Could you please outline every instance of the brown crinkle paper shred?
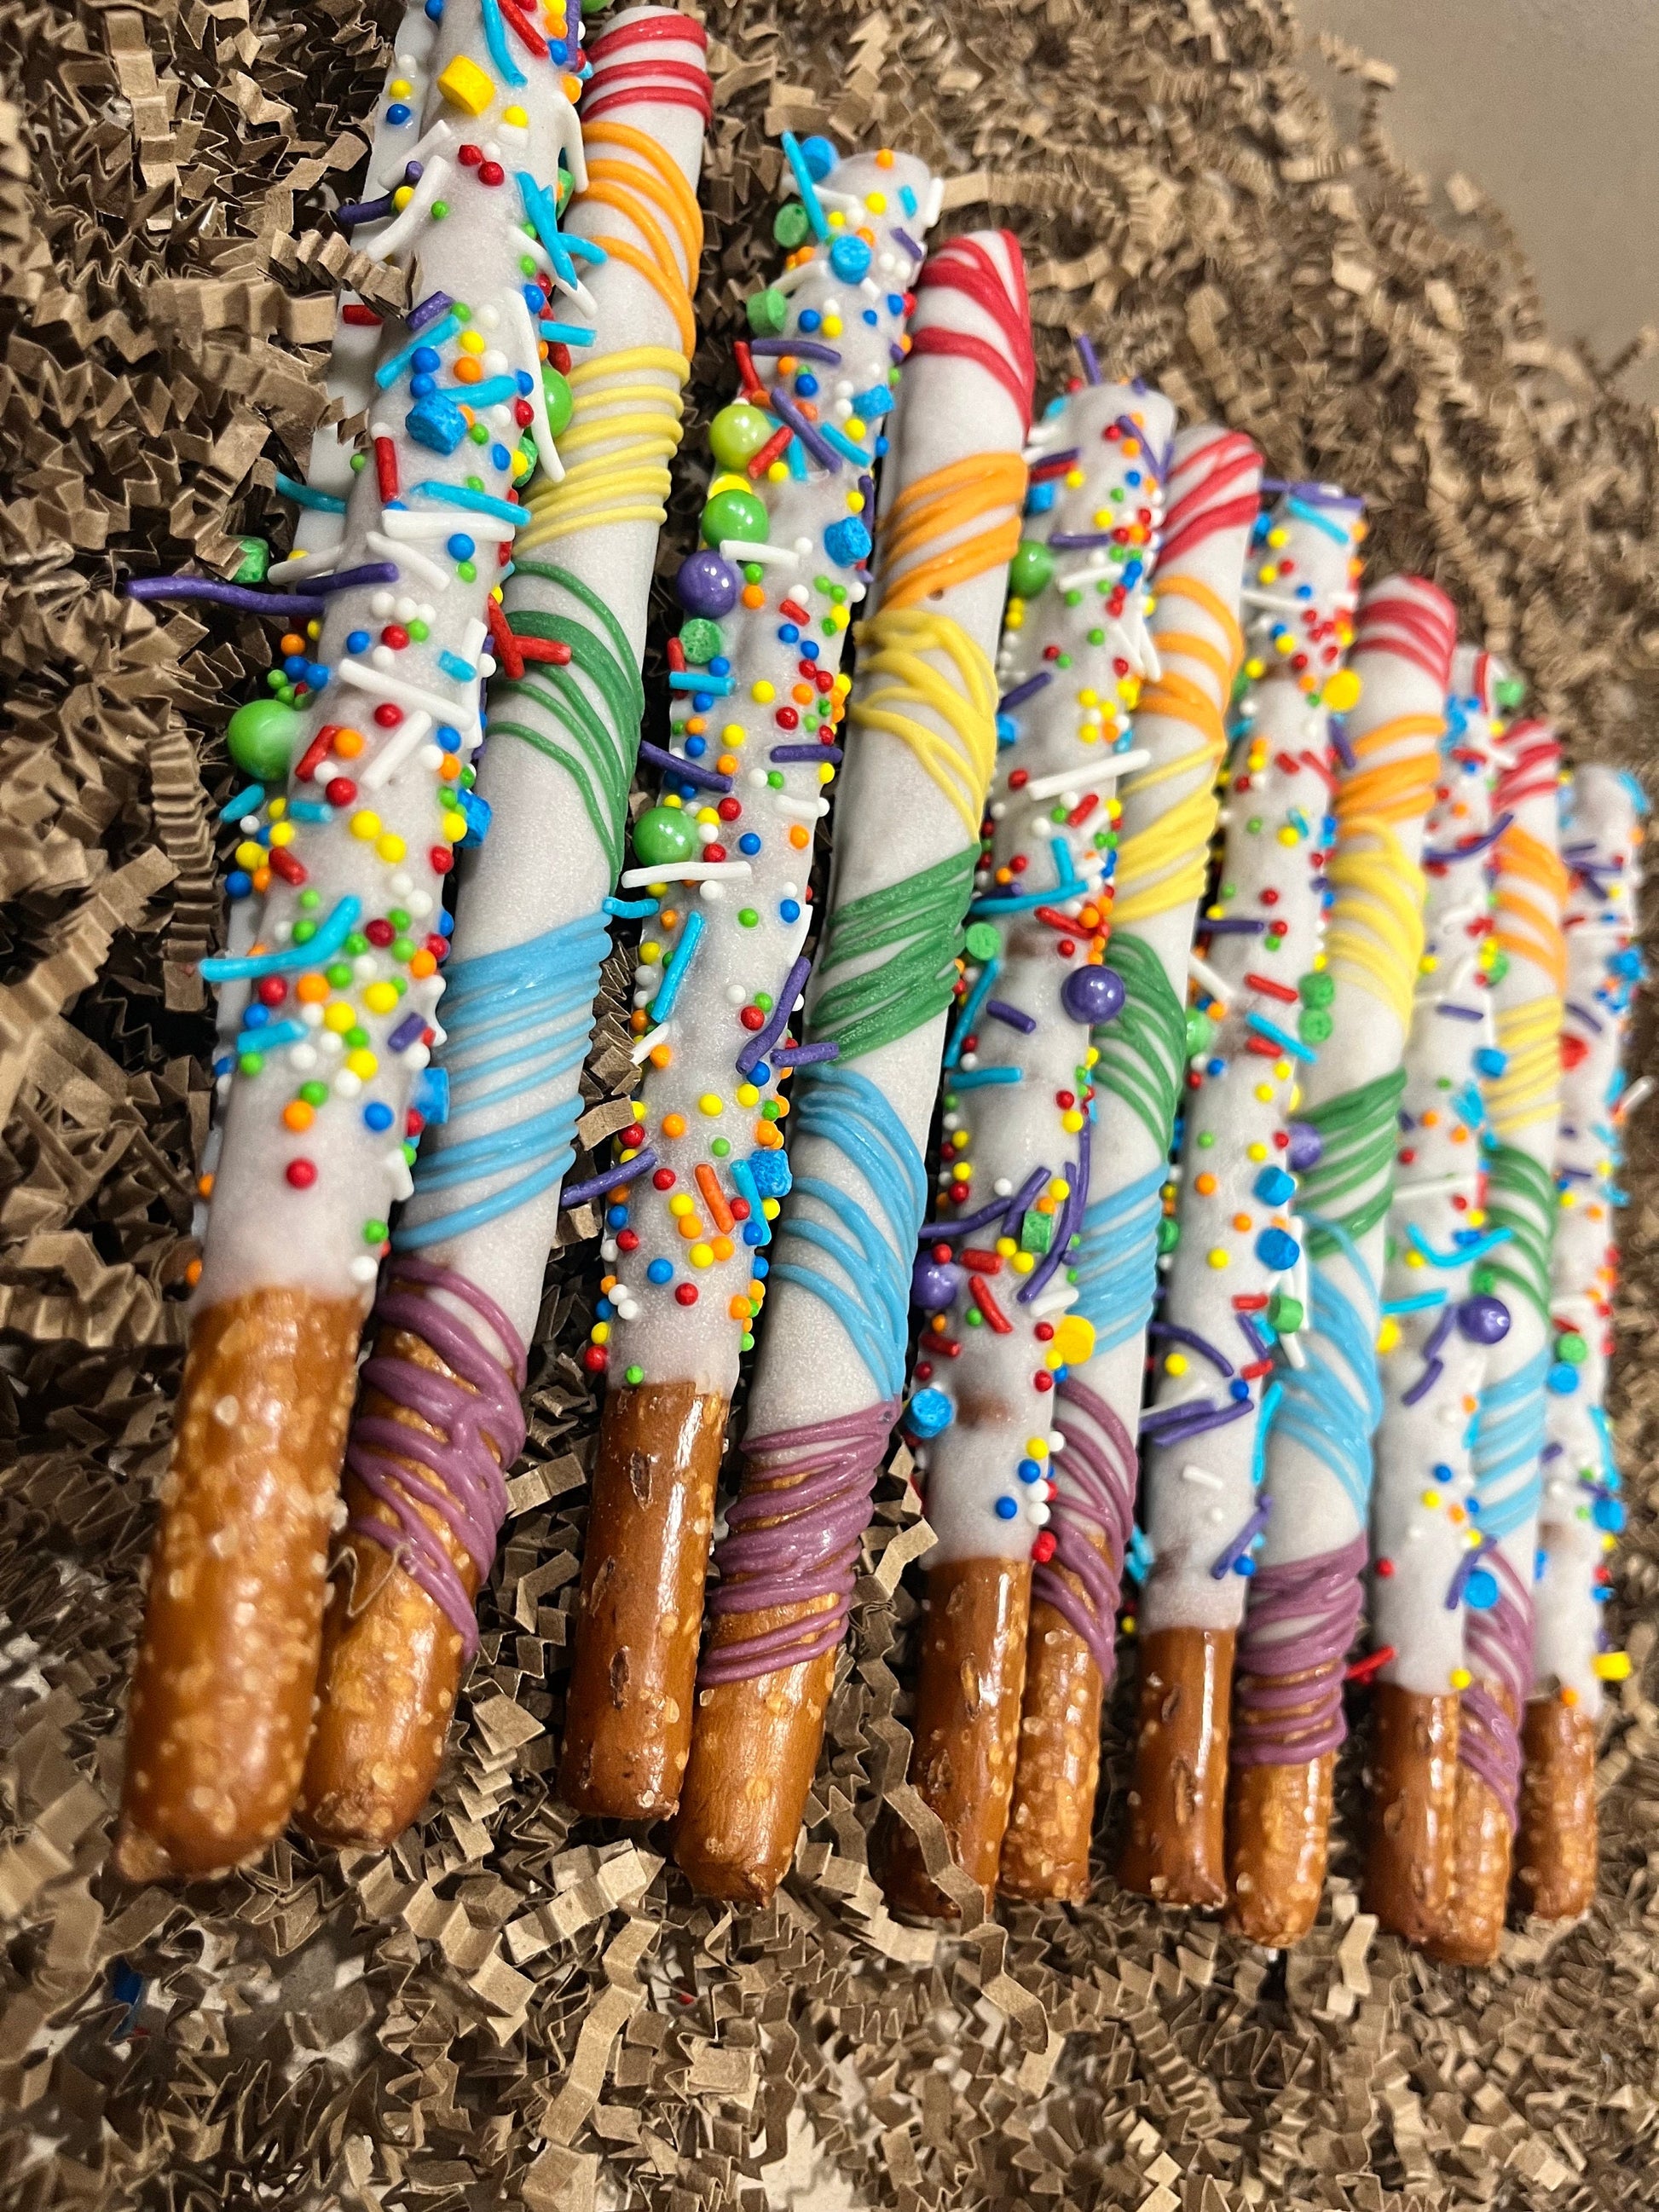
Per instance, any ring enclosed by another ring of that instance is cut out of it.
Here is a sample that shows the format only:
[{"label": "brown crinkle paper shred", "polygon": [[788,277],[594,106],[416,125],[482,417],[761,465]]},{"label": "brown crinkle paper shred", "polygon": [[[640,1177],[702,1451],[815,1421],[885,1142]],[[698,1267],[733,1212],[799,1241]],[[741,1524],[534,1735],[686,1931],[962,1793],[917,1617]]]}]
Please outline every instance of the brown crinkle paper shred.
[{"label": "brown crinkle paper shred", "polygon": [[[1356,1909],[1358,1765],[1364,1728],[1345,1760],[1333,1875],[1314,1936],[1276,1961],[1121,1894],[1106,1875],[1127,1773],[1122,1694],[1109,1723],[1100,1881],[1088,1907],[1012,1913],[947,1941],[894,1923],[868,1863],[878,1805],[927,1822],[904,1787],[908,1562],[926,1546],[902,1466],[884,1479],[829,1744],[792,1879],[771,1910],[697,1905],[655,1846],[576,1827],[550,1786],[595,1407],[574,1357],[594,1293],[580,1232],[554,1258],[532,1370],[531,1442],[498,1569],[483,1601],[483,1647],[428,1817],[392,1852],[319,1857],[297,1839],[230,1881],[133,1893],[106,1872],[122,1706],[182,1334],[191,1189],[207,1124],[209,1018],[192,964],[216,940],[229,710],[258,684],[274,640],[254,623],[151,613],[118,596],[125,575],[193,563],[225,574],[242,533],[287,538],[271,481],[295,468],[323,408],[335,288],[363,279],[395,307],[401,280],[365,270],[332,229],[330,194],[348,196],[396,19],[360,0],[0,1],[0,2200],[9,2206],[1583,2208],[1654,2203],[1659,2115],[1659,1213],[1651,1113],[1638,1121],[1616,1404],[1633,1527],[1616,1565],[1615,1630],[1629,1642],[1632,1678],[1614,1694],[1603,1750],[1603,1879],[1586,1926],[1513,1931],[1489,1973],[1445,1972],[1406,1954]],[[781,128],[915,144],[952,175],[946,225],[1006,222],[1024,240],[1048,391],[1088,331],[1109,372],[1161,381],[1188,416],[1214,410],[1288,476],[1327,475],[1371,502],[1373,556],[1427,569],[1526,671],[1577,752],[1638,763],[1659,706],[1659,495],[1654,421],[1548,331],[1500,213],[1462,179],[1434,195],[1396,162],[1386,136],[1390,71],[1303,40],[1274,0],[713,0],[717,105],[697,368],[699,418],[720,404],[741,299],[772,252]],[[618,956],[590,1070],[586,1142],[626,1121],[626,963]],[[696,495],[681,491],[663,566],[691,542]]]}]

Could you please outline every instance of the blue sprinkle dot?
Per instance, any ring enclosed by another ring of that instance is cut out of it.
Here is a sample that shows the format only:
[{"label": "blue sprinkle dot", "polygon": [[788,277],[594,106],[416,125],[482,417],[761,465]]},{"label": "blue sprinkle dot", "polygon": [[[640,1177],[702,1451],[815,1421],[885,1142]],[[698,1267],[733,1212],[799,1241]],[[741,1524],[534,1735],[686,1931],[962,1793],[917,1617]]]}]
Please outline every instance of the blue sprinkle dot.
[{"label": "blue sprinkle dot", "polygon": [[685,751],[688,757],[700,760],[708,751],[708,742],[702,736],[693,734],[685,739]]},{"label": "blue sprinkle dot", "polygon": [[533,389],[533,380],[527,371],[520,369],[514,373],[521,396],[528,398]]},{"label": "blue sprinkle dot", "polygon": [[454,917],[449,911],[444,909],[440,911],[436,921],[437,933],[447,939],[453,935],[454,926]]},{"label": "blue sprinkle dot", "polygon": [[800,634],[798,627],[792,623],[783,623],[778,629],[777,635],[780,641],[788,645],[796,645],[799,641]]},{"label": "blue sprinkle dot", "polygon": [[359,654],[368,651],[372,644],[371,633],[360,629],[349,634],[346,642],[346,649],[350,654]]},{"label": "blue sprinkle dot", "polygon": [[816,395],[819,388],[818,379],[809,372],[801,372],[795,379],[795,392],[799,397],[811,398]]},{"label": "blue sprinkle dot", "polygon": [[821,648],[816,641],[805,641],[801,645],[801,657],[815,663],[820,656]]},{"label": "blue sprinkle dot", "polygon": [[443,12],[443,0],[425,0],[423,14],[434,23],[441,22]]},{"label": "blue sprinkle dot", "polygon": [[699,795],[697,787],[695,784],[682,781],[678,786],[677,794],[683,801],[689,805],[696,801]]},{"label": "blue sprinkle dot", "polygon": [[409,106],[402,101],[393,103],[388,107],[386,118],[388,124],[396,126],[401,126],[410,122],[411,111]]},{"label": "blue sprinkle dot", "polygon": [[1246,1578],[1253,1577],[1256,1571],[1256,1562],[1247,1554],[1241,1557],[1234,1562],[1233,1572]]},{"label": "blue sprinkle dot", "polygon": [[290,681],[297,683],[305,679],[308,664],[303,655],[292,654],[286,657],[282,664],[283,672]]},{"label": "blue sprinkle dot", "polygon": [[710,674],[716,676],[726,676],[732,672],[732,665],[730,658],[720,653],[711,658],[708,665]]},{"label": "blue sprinkle dot", "polygon": [[461,742],[459,732],[452,726],[443,725],[438,727],[435,732],[436,739],[441,748],[447,752],[454,752],[459,750]]},{"label": "blue sprinkle dot", "polygon": [[760,1243],[765,1233],[762,1224],[750,1220],[743,1225],[742,1240],[745,1244],[753,1247]]},{"label": "blue sprinkle dot", "polygon": [[769,1273],[770,1263],[763,1259],[757,1259],[751,1271],[757,1279],[764,1279]]},{"label": "blue sprinkle dot", "polygon": [[1498,1603],[1500,1590],[1496,1577],[1485,1569],[1476,1569],[1468,1577],[1464,1588],[1464,1597],[1470,1608],[1476,1611],[1488,1611]]},{"label": "blue sprinkle dot", "polygon": [[256,1001],[246,1009],[243,1019],[243,1027],[247,1030],[255,1030],[262,1028],[269,1024],[271,1018],[270,1009],[262,1003]]},{"label": "blue sprinkle dot", "polygon": [[502,444],[497,442],[491,446],[490,458],[496,468],[504,470],[510,465],[511,457],[509,450]]},{"label": "blue sprinkle dot", "polygon": [[998,1517],[1006,1521],[1015,1517],[1018,1510],[1016,1499],[1011,1495],[1005,1494],[996,1498],[994,1510]]},{"label": "blue sprinkle dot", "polygon": [[452,557],[458,561],[471,559],[476,550],[476,541],[465,532],[455,532],[446,540],[446,550]]},{"label": "blue sprinkle dot", "polygon": [[738,838],[738,850],[746,855],[751,855],[762,850],[762,839],[753,832],[747,832]]},{"label": "blue sprinkle dot", "polygon": [[226,879],[226,892],[232,900],[239,900],[249,896],[252,889],[252,876],[245,870],[237,869],[230,872]]},{"label": "blue sprinkle dot", "polygon": [[714,695],[708,691],[691,694],[691,702],[694,712],[700,714],[705,714],[712,709],[714,702]]},{"label": "blue sprinkle dot", "polygon": [[878,325],[879,319],[878,312],[874,308],[867,307],[862,311],[862,320],[867,326],[873,327]]},{"label": "blue sprinkle dot", "polygon": [[1032,1458],[1024,1458],[1018,1462],[1016,1471],[1018,1478],[1022,1482],[1029,1484],[1037,1481],[1044,1473],[1042,1463]]},{"label": "blue sprinkle dot", "polygon": [[808,333],[814,332],[820,327],[821,317],[817,311],[809,308],[802,311],[799,318],[799,327],[801,331]]},{"label": "blue sprinkle dot", "polygon": [[607,1228],[616,1230],[626,1226],[629,1218],[629,1210],[627,1205],[618,1204],[607,1208],[605,1220]]},{"label": "blue sprinkle dot", "polygon": [[903,299],[902,295],[896,293],[890,293],[887,295],[886,303],[889,313],[896,316],[901,314],[903,309]]},{"label": "blue sprinkle dot", "polygon": [[786,899],[781,902],[779,911],[781,919],[787,923],[793,923],[799,919],[801,908],[798,902],[792,899]]},{"label": "blue sprinkle dot", "polygon": [[889,441],[885,434],[878,437],[875,447],[875,453],[878,459],[886,456],[889,450]]},{"label": "blue sprinkle dot", "polygon": [[326,665],[317,663],[308,663],[305,667],[303,681],[314,691],[319,691],[326,686],[330,679],[331,672]]},{"label": "blue sprinkle dot", "polygon": [[417,399],[429,396],[437,390],[437,379],[434,374],[428,372],[421,372],[412,374],[410,380],[411,395]]},{"label": "blue sprinkle dot", "polygon": [[1250,1393],[1249,1383],[1241,1378],[1234,1377],[1229,1385],[1230,1396],[1237,1402],[1243,1402],[1249,1399]]},{"label": "blue sprinkle dot", "polygon": [[596,1318],[602,1321],[608,1321],[614,1316],[615,1309],[608,1297],[601,1297],[596,1302]]},{"label": "blue sprinkle dot", "polygon": [[660,1285],[671,1281],[673,1273],[672,1264],[665,1259],[657,1259],[651,1262],[647,1270],[647,1278],[653,1283]]},{"label": "blue sprinkle dot", "polygon": [[411,367],[417,373],[434,373],[441,367],[441,356],[437,349],[430,346],[421,346],[416,349],[411,358]]},{"label": "blue sprinkle dot", "polygon": [[364,1107],[362,1114],[363,1121],[371,1131],[380,1133],[391,1127],[395,1118],[392,1109],[386,1103],[380,1102],[372,1102]]},{"label": "blue sprinkle dot", "polygon": [[1578,1372],[1576,1367],[1567,1362],[1558,1362],[1552,1365],[1547,1377],[1547,1388],[1552,1394],[1564,1396],[1574,1394],[1578,1387]]}]

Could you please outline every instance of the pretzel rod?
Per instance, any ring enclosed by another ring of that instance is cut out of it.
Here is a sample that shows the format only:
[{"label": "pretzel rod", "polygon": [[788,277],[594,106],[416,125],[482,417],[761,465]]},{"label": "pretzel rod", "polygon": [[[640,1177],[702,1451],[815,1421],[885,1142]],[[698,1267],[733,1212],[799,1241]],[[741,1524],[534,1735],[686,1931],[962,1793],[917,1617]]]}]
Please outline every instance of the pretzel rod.
[{"label": "pretzel rod", "polygon": [[1439,786],[1426,830],[1425,946],[1407,1046],[1384,1297],[1380,1376],[1384,1411],[1376,1439],[1370,1632],[1382,1662],[1375,1675],[1365,1879],[1367,1899],[1384,1926],[1420,1942],[1439,1925],[1449,1899],[1460,1692],[1471,1679],[1464,1667],[1465,1618],[1497,1602],[1499,1583],[1484,1558],[1488,1542],[1470,1511],[1474,1421],[1492,1345],[1510,1326],[1507,1304],[1472,1291],[1472,1271],[1494,1237],[1484,1212],[1482,1084],[1501,1068],[1490,986],[1499,949],[1492,932],[1490,854],[1503,823],[1492,820],[1501,681],[1488,655],[1462,646],[1455,652]]},{"label": "pretzel rod", "polygon": [[1225,1902],[1224,1809],[1233,1650],[1267,1501],[1257,1493],[1260,1418],[1276,1401],[1273,1349],[1302,1326],[1300,1236],[1292,1217],[1296,1177],[1291,1116],[1302,1071],[1329,1035],[1332,986],[1322,957],[1323,861],[1332,836],[1329,717],[1353,706],[1358,686],[1345,665],[1357,595],[1362,507],[1334,487],[1307,484],[1288,490],[1259,521],[1247,575],[1249,680],[1234,729],[1218,896],[1200,914],[1174,1242],[1155,1338],[1153,1403],[1140,1422],[1146,1455],[1142,1516],[1151,1561],[1138,1613],[1141,1674],[1136,1773],[1121,1880],[1164,1903],[1215,1906]]},{"label": "pretzel rod", "polygon": [[1337,842],[1326,869],[1334,892],[1326,936],[1333,1035],[1307,1073],[1294,1149],[1301,1165],[1300,1212],[1310,1267],[1302,1364],[1280,1370],[1279,1399],[1264,1431],[1262,1491],[1272,1501],[1237,1650],[1227,1829],[1232,1925],[1260,1944],[1294,1943],[1311,1925],[1323,1887],[1334,1750],[1343,1739],[1343,1664],[1361,1609],[1374,1430],[1380,1417],[1376,1346],[1403,1054],[1422,945],[1424,826],[1435,789],[1455,620],[1445,597],[1422,579],[1394,577],[1363,594],[1351,664],[1362,690],[1338,746]]},{"label": "pretzel rod", "polygon": [[1091,1355],[1060,1378],[1053,1415],[1054,1554],[1035,1566],[1017,1773],[1000,1879],[1012,1893],[1075,1895],[1086,1882],[1101,1701],[1112,1664],[1116,1593],[1132,1514],[1143,1336],[1155,1280],[1157,1187],[1163,1178],[1185,1042],[1182,989],[1216,806],[1215,775],[1224,745],[1220,717],[1243,650],[1236,617],[1243,561],[1258,503],[1259,458],[1247,440],[1205,426],[1176,440],[1152,634],[1160,672],[1142,690],[1133,722],[1133,750],[1146,759],[1123,787],[1109,957],[1125,989],[1121,1012],[1096,1032],[1087,1208],[1074,1261],[1079,1315],[1096,1333]]},{"label": "pretzel rod", "polygon": [[1556,1178],[1559,1206],[1552,1267],[1553,1360],[1547,1381],[1547,1429],[1534,1619],[1532,1682],[1523,1721],[1523,1768],[1515,1876],[1523,1903],[1545,1919],[1573,1919],[1588,1909],[1595,1893],[1597,1854],[1595,1768],[1601,1684],[1627,1677],[1629,1656],[1609,1647],[1599,1612],[1611,1589],[1604,1558],[1624,1523],[1619,1473],[1603,1403],[1618,1256],[1612,1236],[1625,1078],[1622,1058],[1632,998],[1644,971],[1632,938],[1646,798],[1627,774],[1595,764],[1581,767],[1563,794],[1562,852],[1572,876],[1565,918],[1567,973]]},{"label": "pretzel rod", "polygon": [[[592,303],[539,308],[568,377],[568,420],[559,430],[564,473],[532,485],[499,622],[479,790],[497,825],[462,884],[439,1065],[450,1087],[448,1121],[428,1134],[382,1282],[367,1392],[347,1445],[349,1525],[338,1555],[300,1814],[309,1832],[329,1842],[386,1843],[413,1818],[431,1790],[462,1672],[477,1646],[472,1601],[495,1555],[509,1468],[525,1436],[517,1400],[573,1145],[600,961],[609,946],[605,898],[620,866],[642,703],[640,678],[649,589],[689,363],[684,349],[702,238],[696,198],[708,94],[700,25],[669,11],[646,8],[619,15],[592,45],[583,130],[589,179],[565,227],[607,256],[588,278]],[[410,1427],[426,1440],[400,1452]]]},{"label": "pretzel rod", "polygon": [[1006,233],[957,238],[929,261],[920,279],[913,357],[902,392],[878,538],[877,610],[859,629],[860,669],[849,705],[849,755],[817,985],[808,1001],[811,1048],[833,1054],[803,1073],[793,1119],[793,1187],[774,1232],[774,1303],[751,1395],[743,1492],[729,1510],[676,1854],[697,1887],[718,1895],[766,1896],[788,1865],[815,1763],[873,1484],[903,1389],[908,1279],[927,1196],[923,1158],[995,742],[995,687],[989,659],[1027,479],[1022,454],[1034,375],[1022,260]]},{"label": "pretzel rod", "polygon": [[[361,1325],[392,1206],[410,1188],[406,1145],[418,1132],[446,941],[439,898],[457,843],[486,826],[470,786],[494,550],[509,546],[525,515],[515,486],[535,464],[514,410],[540,389],[541,366],[527,321],[519,328],[527,208],[552,238],[559,159],[584,176],[574,112],[551,54],[489,55],[490,10],[451,0],[439,30],[422,111],[423,173],[374,250],[419,260],[422,295],[400,328],[384,330],[365,465],[313,618],[283,645],[283,697],[239,710],[229,735],[234,758],[260,782],[238,798],[249,823],[231,889],[261,899],[252,950],[202,967],[208,981],[252,988],[234,1055],[216,1063],[229,1094],[131,1710],[130,1749],[117,1863],[131,1878],[206,1873],[255,1853],[281,1828],[298,1789],[312,1718],[331,1528]],[[497,144],[504,159],[466,160],[476,135]]]},{"label": "pretzel rod", "polygon": [[715,416],[709,436],[717,467],[702,520],[702,547],[679,568],[678,592],[687,617],[671,655],[676,710],[659,798],[634,823],[635,859],[621,888],[648,912],[635,980],[636,1053],[648,1070],[621,1157],[641,1169],[611,1196],[605,1304],[587,1359],[610,1375],[583,1563],[580,1621],[566,1719],[561,1788],[584,1811],[636,1818],[673,1809],[689,1756],[703,1585],[729,1396],[765,1289],[771,1218],[787,1187],[782,1084],[794,1060],[787,1028],[801,993],[813,837],[835,771],[848,679],[837,673],[844,632],[865,591],[872,480],[904,348],[922,233],[935,216],[939,188],[916,158],[884,150],[840,161],[825,140],[785,141],[800,197],[780,209],[775,235],[793,250],[782,276],[748,301],[749,338],[738,348],[741,394]]}]

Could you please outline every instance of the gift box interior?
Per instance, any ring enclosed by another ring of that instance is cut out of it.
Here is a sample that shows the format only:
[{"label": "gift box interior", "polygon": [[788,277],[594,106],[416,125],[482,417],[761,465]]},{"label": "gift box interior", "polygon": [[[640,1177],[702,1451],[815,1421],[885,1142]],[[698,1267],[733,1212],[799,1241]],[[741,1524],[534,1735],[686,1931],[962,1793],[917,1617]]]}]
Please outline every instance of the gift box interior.
[{"label": "gift box interior", "polygon": [[[123,1885],[105,1864],[121,1772],[124,1700],[184,1338],[193,1184],[210,1121],[210,1006],[194,964],[219,942],[228,714],[263,681],[274,639],[254,620],[135,605],[118,586],[161,566],[229,574],[240,536],[289,542],[274,477],[303,464],[348,252],[326,210],[356,189],[396,9],[357,0],[155,0],[155,5],[4,9],[0,148],[1,660],[10,703],[0,774],[0,2166],[8,2204],[526,2207],[1042,2204],[1207,2212],[1244,2207],[1608,2206],[1653,2201],[1659,1783],[1659,1551],[1649,1500],[1658,1254],[1650,1112],[1631,1131],[1613,1410],[1630,1497],[1611,1619],[1632,1661],[1602,1732],[1601,1893],[1577,1926],[1512,1926],[1491,1971],[1440,1968],[1377,1931],[1358,1895],[1366,1695],[1354,1690],[1324,1905],[1306,1943],[1274,1956],[1120,1891],[1111,1879],[1128,1768],[1125,1683],[1109,1715],[1093,1899],[1079,1908],[1014,1908],[946,1936],[892,1918],[869,1869],[877,1810],[904,1778],[916,1542],[901,1465],[883,1478],[803,1844],[773,1905],[742,1911],[700,1904],[653,1838],[577,1822],[552,1786],[597,1395],[577,1353],[597,1295],[592,1217],[579,1211],[551,1264],[531,1364],[530,1437],[436,1799],[389,1852],[324,1853],[295,1835],[243,1873],[181,1890]],[[725,392],[744,300],[768,264],[784,131],[913,146],[947,177],[942,229],[1006,224],[1026,251],[1043,398],[1062,387],[1083,332],[1103,364],[1249,434],[1280,477],[1336,477],[1366,495],[1374,562],[1434,576],[1484,641],[1521,667],[1573,757],[1644,768],[1659,699],[1659,464],[1653,415],[1620,394],[1616,368],[1553,335],[1504,214],[1462,179],[1432,192],[1391,149],[1388,67],[1301,33],[1283,0],[708,3],[715,113],[701,194],[707,228],[688,455]],[[613,955],[586,1095],[626,1096],[627,961]],[[659,580],[694,539],[698,489],[683,468]],[[653,623],[647,735],[663,721],[660,621]],[[1632,1072],[1651,1059],[1652,1018],[1637,1014]]]}]

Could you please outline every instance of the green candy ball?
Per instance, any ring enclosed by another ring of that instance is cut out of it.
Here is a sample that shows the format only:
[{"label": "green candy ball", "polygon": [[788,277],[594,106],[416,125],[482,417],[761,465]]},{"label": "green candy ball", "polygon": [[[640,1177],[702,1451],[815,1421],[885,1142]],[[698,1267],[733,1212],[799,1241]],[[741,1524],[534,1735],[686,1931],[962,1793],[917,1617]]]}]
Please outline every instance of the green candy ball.
[{"label": "green candy ball", "polygon": [[787,251],[792,251],[805,242],[811,228],[810,218],[803,204],[798,200],[789,200],[781,204],[775,215],[773,234],[775,242]]},{"label": "green candy ball", "polygon": [[988,922],[979,921],[969,924],[965,933],[965,948],[969,957],[976,961],[986,962],[999,956],[1002,948],[1000,934],[994,926]]},{"label": "green candy ball", "polygon": [[774,435],[772,424],[759,409],[740,400],[723,407],[714,417],[709,428],[709,447],[716,460],[726,469],[740,470]]},{"label": "green candy ball", "polygon": [[238,585],[256,585],[264,580],[270,567],[270,549],[267,541],[260,538],[249,536],[238,538],[241,558],[230,580]]},{"label": "green candy ball", "polygon": [[1291,1295],[1282,1291],[1273,1293],[1270,1299],[1267,1314],[1270,1326],[1279,1334],[1292,1334],[1302,1327],[1305,1317],[1303,1303]]},{"label": "green candy ball", "polygon": [[645,811],[634,824],[632,836],[635,855],[641,865],[664,865],[683,861],[691,857],[699,846],[694,825],[683,809],[657,806]]},{"label": "green candy ball", "polygon": [[745,303],[746,315],[751,334],[757,337],[775,337],[782,334],[787,326],[789,310],[787,298],[781,291],[769,288],[750,297]]},{"label": "green candy ball", "polygon": [[1564,1332],[1556,1339],[1555,1352],[1558,1359],[1573,1365],[1583,1364],[1588,1357],[1588,1346],[1584,1339],[1575,1332]]},{"label": "green candy ball", "polygon": [[724,641],[719,624],[711,619],[696,617],[684,623],[678,640],[688,663],[693,667],[703,667],[723,652]]},{"label": "green candy ball", "polygon": [[1297,1030],[1300,1041],[1310,1046],[1316,1046],[1328,1041],[1333,1032],[1334,1024],[1331,1014],[1323,1008],[1307,1008],[1298,1017]]},{"label": "green candy ball", "polygon": [[1327,971],[1310,971],[1300,978],[1297,988],[1303,1004],[1309,1008],[1328,1008],[1334,1000],[1334,980]]},{"label": "green candy ball", "polygon": [[1054,572],[1054,558],[1047,544],[1036,540],[1022,540],[1018,546],[1011,566],[1010,582],[1012,592],[1023,599],[1030,599],[1040,594],[1051,581]]},{"label": "green candy ball", "polygon": [[764,542],[769,526],[769,514],[764,502],[754,494],[733,489],[719,493],[705,505],[700,527],[704,542],[715,550],[726,540]]},{"label": "green candy ball", "polygon": [[1157,1237],[1158,1252],[1162,1255],[1167,1255],[1177,1248],[1181,1233],[1179,1221],[1171,1216],[1164,1216],[1160,1218],[1158,1227]]},{"label": "green candy ball", "polygon": [[236,710],[228,723],[227,743],[232,761],[244,774],[263,783],[282,782],[288,775],[304,717],[274,697],[250,701]]},{"label": "green candy ball", "polygon": [[568,427],[574,410],[574,398],[568,383],[561,373],[549,364],[543,364],[543,382],[550,435],[556,438]]},{"label": "green candy ball", "polygon": [[1194,1008],[1187,1012],[1185,1023],[1185,1040],[1187,1054],[1191,1058],[1208,1050],[1213,1034],[1213,1025],[1209,1017],[1200,1010]]}]

